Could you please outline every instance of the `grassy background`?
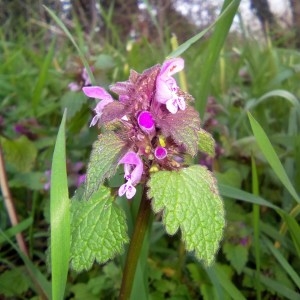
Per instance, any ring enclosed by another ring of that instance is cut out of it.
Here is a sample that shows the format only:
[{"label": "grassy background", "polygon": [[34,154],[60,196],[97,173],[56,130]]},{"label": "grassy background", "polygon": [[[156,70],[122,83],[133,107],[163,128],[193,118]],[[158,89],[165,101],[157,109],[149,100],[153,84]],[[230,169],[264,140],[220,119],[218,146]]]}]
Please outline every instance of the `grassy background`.
[{"label": "grassy background", "polygon": [[[201,114],[203,127],[213,135],[217,142],[217,157],[212,161],[198,158],[211,167],[216,175],[225,204],[227,224],[220,250],[213,267],[207,269],[194,259],[193,255],[185,252],[179,236],[165,236],[159,217],[156,218],[142,253],[143,259],[137,271],[141,280],[134,288],[134,293],[150,299],[299,299],[300,280],[299,199],[300,176],[299,95],[299,74],[300,56],[298,51],[281,42],[280,48],[274,40],[254,40],[244,32],[227,34],[226,21],[230,25],[230,14],[209,33],[180,54],[185,59],[187,88],[195,99],[195,105]],[[19,224],[12,227],[2,189],[0,196],[0,295],[5,299],[34,299],[51,297],[48,244],[50,220],[50,195],[47,187],[56,137],[64,109],[68,110],[65,127],[69,194],[73,196],[79,175],[84,174],[92,144],[97,136],[97,129],[88,127],[93,114],[94,103],[79,92],[71,91],[67,88],[70,82],[81,84],[82,62],[74,46],[63,30],[54,21],[43,23],[37,14],[33,20],[21,20],[16,30],[5,24],[0,29],[0,143],[5,161],[5,169]],[[153,35],[125,40],[119,28],[112,20],[114,7],[101,13],[106,34],[86,33],[75,18],[69,28],[71,36],[92,69],[96,84],[106,87],[113,82],[125,80],[131,68],[139,72],[157,63],[161,63],[172,50],[170,31],[177,32],[175,27],[167,26],[162,29],[157,19]],[[120,257],[102,266],[95,265],[91,271],[77,274],[70,270],[67,279],[65,299],[116,299],[120,286],[124,257]],[[19,250],[14,237],[21,231],[28,249],[28,257]],[[137,204],[121,204],[131,217],[135,213]],[[192,33],[179,36],[179,44],[191,37]]]}]

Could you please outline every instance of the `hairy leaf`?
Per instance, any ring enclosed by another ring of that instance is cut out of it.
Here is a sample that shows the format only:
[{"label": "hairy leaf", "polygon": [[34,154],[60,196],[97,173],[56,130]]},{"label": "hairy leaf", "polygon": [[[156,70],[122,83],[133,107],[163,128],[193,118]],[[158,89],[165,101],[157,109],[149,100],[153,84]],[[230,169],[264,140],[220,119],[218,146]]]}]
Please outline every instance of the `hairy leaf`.
[{"label": "hairy leaf", "polygon": [[68,113],[67,118],[69,120],[73,118],[81,109],[84,104],[87,103],[87,99],[84,95],[83,93],[68,91],[63,96],[60,102],[61,103],[61,107],[62,109],[67,108]]},{"label": "hairy leaf", "polygon": [[200,119],[197,111],[193,107],[189,107],[184,110],[180,110],[175,114],[169,114],[164,118],[160,119],[156,119],[157,125],[161,128],[162,132],[165,136],[171,136],[178,145],[183,145],[188,153],[192,155],[196,155],[198,148],[198,139],[199,141],[198,133],[200,129]]},{"label": "hairy leaf", "polygon": [[86,199],[90,198],[93,193],[98,190],[99,186],[102,184],[105,179],[115,174],[119,160],[126,150],[126,145],[116,134],[112,133],[106,133],[100,135],[97,141],[93,144],[93,148],[87,170],[85,194]]},{"label": "hairy leaf", "polygon": [[114,203],[108,188],[101,186],[99,190],[91,197],[89,201],[79,201],[75,199],[71,201],[71,267],[78,272],[90,269],[95,261],[99,263],[104,263],[123,251],[124,244],[128,242],[126,219],[123,210]]},{"label": "hairy leaf", "polygon": [[199,143],[198,141],[199,150],[203,152],[211,157],[214,157],[215,155],[215,141],[211,134],[206,131],[202,129],[200,129],[199,133],[198,131],[199,137]]},{"label": "hairy leaf", "polygon": [[225,222],[223,204],[218,192],[216,182],[211,172],[204,167],[199,165],[195,165],[188,168],[185,168],[179,171],[160,171],[152,175],[148,183],[149,189],[149,197],[153,198],[152,203],[153,211],[158,212],[163,211],[163,222],[165,225],[167,233],[174,234],[180,228],[182,233],[182,237],[186,245],[187,251],[195,251],[196,256],[201,259],[208,265],[212,263],[215,254],[219,246]]}]

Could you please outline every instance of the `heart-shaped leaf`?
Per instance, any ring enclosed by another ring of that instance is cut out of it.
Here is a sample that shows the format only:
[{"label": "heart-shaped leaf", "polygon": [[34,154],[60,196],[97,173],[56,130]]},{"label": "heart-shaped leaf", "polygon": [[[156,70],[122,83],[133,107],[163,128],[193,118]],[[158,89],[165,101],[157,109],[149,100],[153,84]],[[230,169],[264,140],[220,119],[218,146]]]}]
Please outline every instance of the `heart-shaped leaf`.
[{"label": "heart-shaped leaf", "polygon": [[115,204],[108,188],[101,186],[99,190],[91,197],[89,201],[84,201],[76,200],[77,197],[71,201],[71,267],[78,272],[90,269],[95,261],[99,263],[104,263],[123,251],[124,244],[128,242],[126,218],[124,211]]},{"label": "heart-shaped leaf", "polygon": [[174,234],[180,228],[182,233],[182,237],[188,251],[195,251],[196,256],[208,265],[212,263],[222,237],[223,229],[225,224],[223,204],[218,192],[216,181],[211,172],[204,167],[199,165],[195,165],[178,171],[160,171],[151,175],[151,178],[148,183],[149,189],[148,197],[152,198],[152,206],[155,213],[163,211],[163,222],[165,225],[167,233]]}]

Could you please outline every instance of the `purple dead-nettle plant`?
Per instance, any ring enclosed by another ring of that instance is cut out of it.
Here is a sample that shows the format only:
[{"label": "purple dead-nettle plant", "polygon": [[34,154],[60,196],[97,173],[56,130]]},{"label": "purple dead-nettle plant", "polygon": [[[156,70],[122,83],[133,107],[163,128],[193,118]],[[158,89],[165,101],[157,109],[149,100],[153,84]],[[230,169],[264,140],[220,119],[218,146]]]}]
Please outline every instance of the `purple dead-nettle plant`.
[{"label": "purple dead-nettle plant", "polygon": [[[171,58],[160,65],[156,65],[140,73],[131,69],[128,81],[114,83],[110,88],[110,92],[98,86],[83,87],[83,91],[86,96],[96,99],[95,113],[89,126],[101,127],[101,132],[93,146],[87,170],[83,191],[75,194],[75,199],[88,201],[73,201],[72,207],[72,243],[71,266],[78,271],[90,268],[95,260],[102,264],[116,254],[122,252],[124,244],[128,242],[125,214],[114,199],[118,196],[125,197],[133,201],[141,199],[140,209],[137,219],[136,227],[146,228],[140,222],[148,222],[145,214],[147,205],[156,213],[163,212],[162,220],[168,234],[175,234],[180,228],[182,237],[188,251],[194,251],[196,256],[208,264],[212,262],[222,236],[224,224],[224,213],[223,206],[213,174],[204,166],[192,163],[199,150],[213,157],[215,148],[212,136],[202,129],[198,112],[193,107],[194,98],[179,87],[175,78],[176,74],[184,69],[184,60],[180,58]],[[116,187],[107,180],[117,172],[118,168],[124,171],[123,182]],[[142,242],[136,240],[138,235],[133,234],[131,244]],[[129,248],[129,252],[137,251],[138,247]],[[137,186],[141,186],[142,196],[137,191]],[[114,188],[105,187],[106,182]]]},{"label": "purple dead-nettle plant", "polygon": [[[161,67],[157,65],[140,74],[131,70],[129,80],[125,82],[119,82],[111,86],[110,90],[119,95],[118,100],[114,100],[112,96],[101,87],[96,86],[84,87],[83,91],[86,96],[99,100],[94,110],[95,114],[89,126],[114,124],[117,128],[114,132],[123,143],[128,152],[119,160],[118,164],[124,164],[126,183],[119,188],[119,195],[124,195],[130,200],[136,193],[135,186],[142,181],[147,181],[153,167],[157,170],[179,170],[184,164],[184,160],[179,158],[184,156],[185,152],[197,153],[197,141],[185,148],[184,139],[179,132],[181,128],[180,124],[191,121],[192,125],[190,133],[196,137],[200,128],[200,120],[196,111],[190,106],[186,106],[191,102],[192,97],[180,89],[172,76],[184,68],[184,61],[181,57],[166,61]],[[128,170],[133,170],[130,174]]]}]

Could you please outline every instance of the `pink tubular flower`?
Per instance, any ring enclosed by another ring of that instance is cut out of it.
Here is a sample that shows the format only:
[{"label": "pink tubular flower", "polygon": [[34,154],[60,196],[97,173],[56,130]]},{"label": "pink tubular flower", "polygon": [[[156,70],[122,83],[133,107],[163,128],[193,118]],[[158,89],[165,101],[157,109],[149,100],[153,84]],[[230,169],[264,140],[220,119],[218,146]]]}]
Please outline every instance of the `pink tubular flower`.
[{"label": "pink tubular flower", "polygon": [[[76,92],[80,90],[81,90],[82,86],[89,86],[91,85],[91,81],[88,73],[86,69],[87,68],[83,68],[81,74],[79,74],[79,78],[76,80],[80,82],[72,82],[68,84],[68,87],[70,91]],[[93,70],[93,67],[91,67],[91,70]]]},{"label": "pink tubular flower", "polygon": [[138,123],[141,129],[145,132],[149,134],[154,132],[155,130],[155,124],[152,115],[149,111],[142,111],[138,116]]},{"label": "pink tubular flower", "polygon": [[126,194],[126,198],[129,199],[133,198],[136,192],[135,184],[136,186],[140,181],[142,176],[143,170],[143,163],[139,156],[134,152],[133,151],[129,151],[120,159],[119,164],[124,164],[124,173],[125,171],[124,177],[127,181],[126,183],[120,186],[118,193],[120,197]]},{"label": "pink tubular flower", "polygon": [[[81,75],[83,80],[84,80],[84,86],[90,86],[92,83],[86,68],[83,68]],[[94,68],[92,66],[91,68],[92,72]]]},{"label": "pink tubular flower", "polygon": [[162,160],[163,159],[167,156],[167,152],[166,148],[159,146],[155,149],[154,153],[155,155],[155,156],[158,160]]},{"label": "pink tubular flower", "polygon": [[160,103],[165,104],[167,109],[174,115],[178,110],[178,108],[185,111],[186,106],[185,101],[183,97],[178,95],[179,88],[177,85],[176,80],[171,76],[180,71],[184,68],[184,60],[181,58],[174,58],[166,61],[164,63],[157,78],[156,85],[156,91],[155,100]]},{"label": "pink tubular flower", "polygon": [[101,87],[96,86],[93,86],[89,87],[83,87],[82,89],[86,96],[102,100],[102,101],[99,102],[94,110],[96,114],[93,118],[90,124],[90,127],[96,125],[100,118],[101,118],[102,112],[105,106],[110,103],[114,101],[111,95]]}]

